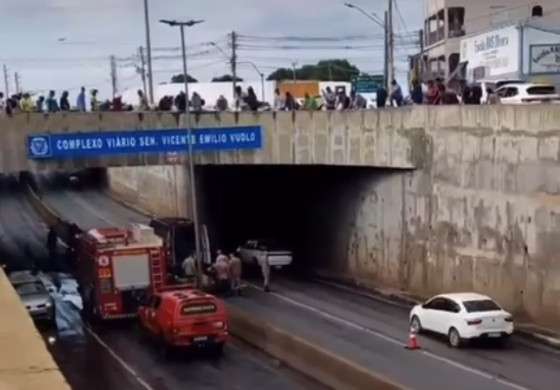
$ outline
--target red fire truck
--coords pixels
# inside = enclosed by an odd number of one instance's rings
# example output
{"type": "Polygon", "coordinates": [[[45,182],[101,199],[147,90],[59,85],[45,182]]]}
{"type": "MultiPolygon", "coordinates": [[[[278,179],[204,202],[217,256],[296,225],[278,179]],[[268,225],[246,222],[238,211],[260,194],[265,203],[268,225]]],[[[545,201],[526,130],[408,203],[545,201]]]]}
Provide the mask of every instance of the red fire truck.
{"type": "Polygon", "coordinates": [[[114,228],[94,229],[84,234],[79,238],[77,246],[77,274],[84,306],[83,311],[87,319],[94,320],[103,320],[133,317],[137,315],[138,307],[148,296],[161,290],[164,286],[166,274],[166,263],[164,245],[162,239],[155,235],[153,229],[147,226],[138,224],[131,224],[129,229],[114,228]]]}

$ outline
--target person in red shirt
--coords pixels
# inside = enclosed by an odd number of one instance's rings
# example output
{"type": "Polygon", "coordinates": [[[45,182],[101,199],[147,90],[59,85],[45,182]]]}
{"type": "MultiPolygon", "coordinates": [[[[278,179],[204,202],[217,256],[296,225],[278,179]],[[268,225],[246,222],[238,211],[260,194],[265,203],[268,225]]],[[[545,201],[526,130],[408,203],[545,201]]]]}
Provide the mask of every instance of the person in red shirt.
{"type": "Polygon", "coordinates": [[[427,84],[428,84],[428,89],[426,95],[426,104],[431,105],[437,105],[441,104],[441,95],[438,86],[433,80],[429,80],[427,84]]]}

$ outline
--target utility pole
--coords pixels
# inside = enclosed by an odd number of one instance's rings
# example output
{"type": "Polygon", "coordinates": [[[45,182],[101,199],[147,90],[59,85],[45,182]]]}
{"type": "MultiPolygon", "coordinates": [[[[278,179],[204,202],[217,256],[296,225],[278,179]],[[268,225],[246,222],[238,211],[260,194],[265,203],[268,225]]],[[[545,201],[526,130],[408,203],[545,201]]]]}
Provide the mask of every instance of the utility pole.
{"type": "Polygon", "coordinates": [[[148,73],[149,95],[149,101],[152,106],[154,103],[154,92],[153,79],[152,62],[151,39],[150,30],[149,15],[148,0],[144,0],[144,12],[145,20],[146,42],[147,57],[148,73]]]}
{"type": "Polygon", "coordinates": [[[187,139],[189,158],[189,183],[185,183],[187,185],[187,194],[190,189],[191,197],[191,204],[195,234],[195,241],[196,261],[198,273],[198,283],[200,287],[202,283],[202,272],[203,274],[200,231],[197,196],[196,181],[193,150],[193,139],[194,137],[191,124],[189,100],[189,88],[188,77],[187,58],[185,36],[185,27],[191,27],[204,22],[201,20],[192,20],[184,22],[171,20],[161,20],[159,21],[172,27],[180,27],[181,42],[183,63],[183,70],[185,94],[186,103],[185,108],[185,120],[187,128],[187,139]]]}
{"type": "Polygon", "coordinates": [[[144,96],[147,96],[147,92],[146,71],[146,64],[144,54],[144,50],[142,46],[140,46],[139,49],[139,54],[141,66],[140,69],[143,87],[143,90],[144,96]]]}
{"type": "Polygon", "coordinates": [[[231,70],[233,82],[232,81],[233,91],[233,97],[234,101],[236,100],[237,78],[237,35],[235,31],[232,31],[231,36],[231,46],[232,50],[231,59],[231,70]]]}
{"type": "Polygon", "coordinates": [[[418,64],[419,70],[419,79],[418,81],[422,84],[424,77],[424,71],[425,67],[424,60],[424,30],[420,28],[419,35],[420,51],[419,66],[418,64]]]}
{"type": "Polygon", "coordinates": [[[388,85],[390,86],[391,81],[395,78],[394,54],[394,42],[393,19],[393,0],[389,0],[388,13],[388,47],[389,51],[388,55],[389,67],[388,71],[389,75],[388,85]]]}
{"type": "Polygon", "coordinates": [[[264,73],[260,73],[261,80],[261,84],[262,102],[266,101],[265,100],[265,82],[264,77],[265,77],[264,73]]]}
{"type": "Polygon", "coordinates": [[[5,88],[5,98],[8,99],[9,97],[9,84],[8,69],[6,65],[3,65],[4,78],[5,88]]]}
{"type": "Polygon", "coordinates": [[[14,78],[16,94],[19,94],[21,92],[20,89],[20,78],[18,72],[15,72],[14,74],[14,78]]]}
{"type": "Polygon", "coordinates": [[[384,16],[384,27],[385,25],[384,32],[384,73],[385,85],[388,92],[390,89],[389,72],[388,51],[389,53],[388,46],[389,41],[388,36],[388,30],[389,32],[388,23],[388,13],[389,12],[385,11],[384,16]]]}
{"type": "Polygon", "coordinates": [[[296,82],[296,67],[297,63],[296,62],[292,62],[292,67],[293,81],[294,85],[296,82]]]}
{"type": "Polygon", "coordinates": [[[111,75],[112,93],[113,98],[115,98],[117,94],[117,74],[116,59],[114,55],[110,55],[110,71],[111,75]]]}

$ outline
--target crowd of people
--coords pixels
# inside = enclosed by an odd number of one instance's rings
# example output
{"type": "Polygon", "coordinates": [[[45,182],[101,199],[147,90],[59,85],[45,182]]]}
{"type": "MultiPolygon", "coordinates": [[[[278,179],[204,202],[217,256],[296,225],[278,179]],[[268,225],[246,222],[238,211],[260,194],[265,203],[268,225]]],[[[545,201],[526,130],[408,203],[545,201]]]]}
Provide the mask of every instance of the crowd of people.
{"type": "Polygon", "coordinates": [[[46,96],[40,95],[35,99],[28,93],[18,93],[6,98],[2,92],[0,92],[0,114],[4,113],[11,115],[18,113],[55,113],[59,112],[116,111],[129,111],[133,110],[133,106],[124,103],[121,96],[117,96],[111,100],[101,101],[98,97],[98,89],[91,89],[89,97],[89,108],[86,103],[86,88],[82,87],[75,101],[75,105],[71,104],[69,91],[63,91],[58,99],[56,95],[56,91],[50,90],[46,96]]]}
{"type": "MultiPolygon", "coordinates": [[[[202,283],[205,285],[214,285],[214,291],[218,294],[227,296],[232,295],[241,295],[242,262],[239,251],[231,252],[228,257],[222,250],[217,250],[215,261],[204,270],[203,274],[207,281],[202,283]]],[[[181,265],[182,275],[186,283],[195,283],[197,275],[197,265],[193,253],[185,258],[181,265]]],[[[263,288],[265,292],[270,292],[270,266],[267,258],[263,258],[259,262],[263,279],[263,288]]]]}
{"type": "MultiPolygon", "coordinates": [[[[465,82],[460,83],[456,91],[448,88],[442,79],[430,80],[424,85],[414,79],[410,91],[410,95],[405,97],[402,89],[396,80],[391,81],[389,90],[381,86],[376,92],[374,101],[369,101],[361,94],[352,89],[348,95],[346,88],[338,88],[335,92],[330,86],[322,91],[320,96],[313,96],[306,92],[302,100],[297,98],[288,91],[282,94],[278,88],[275,90],[272,104],[259,100],[253,88],[249,86],[245,92],[241,86],[236,86],[232,104],[223,94],[219,96],[213,106],[207,104],[206,100],[195,90],[188,99],[183,90],[175,96],[167,95],[161,98],[156,107],[151,107],[143,90],[138,90],[138,106],[134,107],[125,103],[119,94],[111,100],[100,100],[96,89],[91,90],[87,99],[85,86],[81,88],[73,106],[71,103],[69,91],[63,91],[58,99],[54,90],[49,91],[47,96],[40,95],[35,99],[28,93],[14,94],[7,98],[0,91],[0,113],[11,115],[18,112],[29,113],[33,112],[40,113],[103,111],[146,111],[150,110],[184,112],[188,103],[192,112],[199,113],[209,109],[217,112],[232,111],[289,111],[302,110],[311,111],[324,110],[329,111],[334,110],[343,111],[425,104],[430,105],[467,104],[481,104],[482,94],[481,86],[469,85],[465,82]]],[[[493,90],[488,90],[486,102],[491,105],[500,102],[493,90]]]]}

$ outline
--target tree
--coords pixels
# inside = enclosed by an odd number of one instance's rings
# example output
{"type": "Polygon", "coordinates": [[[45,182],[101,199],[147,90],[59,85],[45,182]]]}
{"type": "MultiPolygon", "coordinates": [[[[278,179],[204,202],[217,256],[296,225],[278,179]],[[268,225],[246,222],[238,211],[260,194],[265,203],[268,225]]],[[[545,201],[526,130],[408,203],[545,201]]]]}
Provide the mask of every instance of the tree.
{"type": "MultiPolygon", "coordinates": [[[[212,81],[213,82],[232,82],[233,80],[233,76],[228,74],[222,76],[213,78],[212,81]]],[[[236,81],[239,82],[243,82],[243,79],[237,76],[236,77],[236,81]]]]}
{"type": "MultiPolygon", "coordinates": [[[[295,68],[296,79],[299,80],[337,81],[351,81],[353,77],[360,75],[360,70],[355,66],[351,64],[346,60],[342,59],[334,59],[332,60],[324,60],[320,61],[315,65],[305,65],[300,68],[295,68]]],[[[267,77],[268,80],[272,81],[289,80],[293,79],[293,69],[279,68],[267,77]]]]}
{"type": "MultiPolygon", "coordinates": [[[[184,75],[182,74],[178,74],[173,76],[172,75],[171,82],[174,83],[184,83],[184,75]]],[[[187,79],[189,83],[194,83],[198,82],[198,80],[189,75],[187,75],[187,79]]]]}

